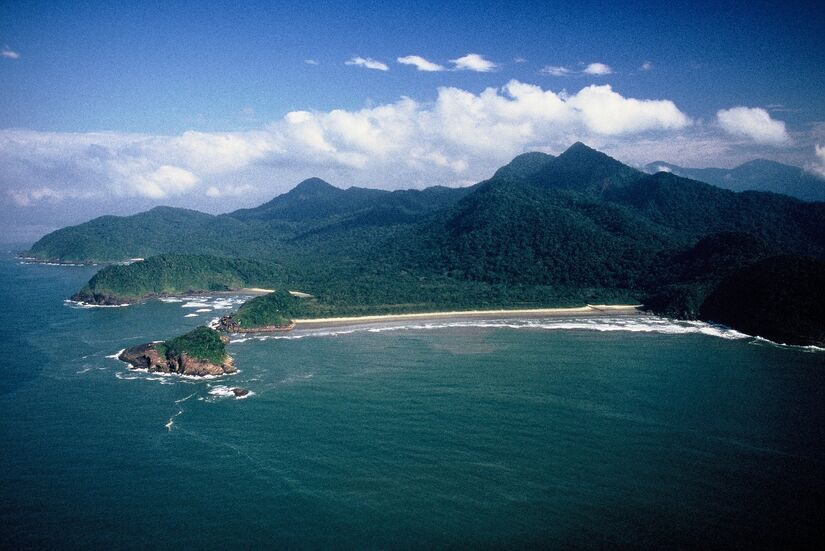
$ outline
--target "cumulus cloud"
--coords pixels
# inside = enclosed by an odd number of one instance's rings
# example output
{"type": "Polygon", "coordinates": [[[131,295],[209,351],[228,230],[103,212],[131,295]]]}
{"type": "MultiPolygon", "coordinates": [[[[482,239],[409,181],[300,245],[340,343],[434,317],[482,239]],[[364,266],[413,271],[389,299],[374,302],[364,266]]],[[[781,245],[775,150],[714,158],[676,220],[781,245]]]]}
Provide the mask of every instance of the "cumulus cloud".
{"type": "Polygon", "coordinates": [[[0,57],[8,59],[19,59],[21,54],[11,49],[6,45],[0,51],[0,57]]]}
{"type": "Polygon", "coordinates": [[[717,121],[721,128],[728,133],[735,136],[749,139],[760,144],[777,146],[790,143],[790,139],[783,121],[773,119],[765,109],[739,106],[717,112],[717,121]]]}
{"type": "Polygon", "coordinates": [[[415,66],[419,71],[430,72],[437,72],[446,70],[445,67],[439,64],[431,62],[421,56],[413,55],[406,56],[397,58],[397,63],[415,66]]]}
{"type": "Polygon", "coordinates": [[[469,53],[466,55],[456,59],[450,60],[456,70],[468,70],[478,72],[491,72],[496,70],[499,66],[495,63],[485,58],[481,55],[473,53],[469,53]]]}
{"type": "Polygon", "coordinates": [[[582,73],[590,75],[596,75],[598,76],[612,74],[613,72],[612,68],[608,65],[601,63],[595,62],[588,64],[584,69],[582,73]]]}
{"type": "Polygon", "coordinates": [[[313,59],[305,59],[304,62],[305,64],[312,65],[319,65],[319,63],[317,60],[313,59]]]}
{"type": "Polygon", "coordinates": [[[360,66],[369,69],[384,71],[389,71],[389,67],[385,63],[369,58],[365,58],[358,56],[356,56],[345,62],[346,65],[360,66]]]}
{"type": "Polygon", "coordinates": [[[653,64],[651,61],[647,60],[648,61],[644,61],[640,67],[640,70],[645,71],[649,71],[653,69],[653,64]]]}
{"type": "Polygon", "coordinates": [[[293,111],[259,129],[242,132],[186,132],[173,136],[108,133],[56,133],[6,129],[0,131],[0,185],[9,199],[19,205],[58,201],[79,196],[140,197],[156,200],[185,196],[230,199],[271,193],[271,183],[285,178],[284,187],[296,183],[282,174],[318,175],[343,184],[367,184],[389,187],[412,187],[442,183],[454,184],[478,181],[517,154],[532,149],[559,152],[577,140],[618,150],[623,144],[667,141],[654,136],[690,127],[692,121],[669,100],[627,98],[606,85],[591,85],[571,94],[513,80],[501,87],[489,87],[478,94],[455,87],[440,87],[433,103],[421,103],[405,96],[394,102],[355,110],[293,111]]]}

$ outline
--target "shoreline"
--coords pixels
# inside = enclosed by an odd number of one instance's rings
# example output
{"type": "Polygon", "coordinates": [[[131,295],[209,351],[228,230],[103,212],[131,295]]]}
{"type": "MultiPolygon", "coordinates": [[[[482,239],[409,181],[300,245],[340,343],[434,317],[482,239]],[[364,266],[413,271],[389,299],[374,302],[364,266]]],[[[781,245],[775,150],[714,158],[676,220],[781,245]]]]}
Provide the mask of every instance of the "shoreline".
{"type": "Polygon", "coordinates": [[[641,309],[641,305],[587,305],[580,307],[523,309],[507,309],[433,312],[402,314],[370,315],[362,316],[303,319],[294,319],[295,330],[306,329],[319,329],[354,325],[373,324],[404,321],[420,321],[454,319],[505,319],[517,316],[548,317],[559,317],[578,316],[591,317],[615,315],[636,315],[644,313],[641,309]]]}

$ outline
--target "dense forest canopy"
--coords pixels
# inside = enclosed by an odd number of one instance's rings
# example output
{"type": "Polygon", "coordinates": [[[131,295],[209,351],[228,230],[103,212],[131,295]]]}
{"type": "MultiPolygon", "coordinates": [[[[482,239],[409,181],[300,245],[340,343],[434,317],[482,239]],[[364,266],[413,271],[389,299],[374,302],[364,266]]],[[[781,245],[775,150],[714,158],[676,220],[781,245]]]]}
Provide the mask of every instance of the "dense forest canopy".
{"type": "Polygon", "coordinates": [[[557,157],[540,153],[521,154],[487,181],[460,190],[440,187],[392,192],[359,188],[340,189],[314,177],[259,207],[213,216],[181,209],[159,208],[131,217],[103,217],[44,236],[29,252],[36,257],[69,260],[111,260],[148,255],[146,261],[103,268],[75,298],[83,301],[102,302],[200,290],[220,290],[257,286],[304,291],[315,297],[308,305],[310,316],[420,311],[449,308],[571,305],[597,301],[643,301],[652,311],[689,318],[711,315],[701,305],[725,277],[776,254],[825,260],[825,203],[806,202],[779,194],[749,191],[738,193],[664,172],[647,175],[579,142],[557,157]]]}

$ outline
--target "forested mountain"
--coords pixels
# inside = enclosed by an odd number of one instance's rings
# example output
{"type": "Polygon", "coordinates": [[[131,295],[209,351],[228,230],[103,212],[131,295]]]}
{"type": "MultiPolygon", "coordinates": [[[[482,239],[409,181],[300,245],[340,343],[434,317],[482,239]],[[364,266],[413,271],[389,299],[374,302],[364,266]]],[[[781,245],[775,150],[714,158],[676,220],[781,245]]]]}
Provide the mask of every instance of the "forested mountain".
{"type": "Polygon", "coordinates": [[[578,142],[557,157],[534,152],[519,156],[488,180],[466,189],[433,188],[392,192],[359,188],[340,189],[314,178],[258,207],[215,216],[178,209],[157,209],[130,217],[105,217],[48,235],[32,247],[31,254],[58,259],[115,259],[161,253],[181,254],[101,271],[81,293],[97,301],[164,293],[263,284],[313,293],[318,309],[330,314],[420,310],[444,307],[555,305],[606,299],[643,300],[656,311],[684,317],[701,316],[703,302],[724,278],[762,259],[781,254],[825,259],[825,203],[808,203],[782,195],[758,192],[737,193],[669,173],[645,174],[578,142]]]}
{"type": "Polygon", "coordinates": [[[661,161],[650,163],[644,167],[646,172],[653,173],[664,171],[703,182],[734,191],[762,191],[783,194],[809,201],[825,201],[825,178],[819,177],[798,167],[763,159],[755,159],[732,169],[714,168],[687,168],[661,161]]]}

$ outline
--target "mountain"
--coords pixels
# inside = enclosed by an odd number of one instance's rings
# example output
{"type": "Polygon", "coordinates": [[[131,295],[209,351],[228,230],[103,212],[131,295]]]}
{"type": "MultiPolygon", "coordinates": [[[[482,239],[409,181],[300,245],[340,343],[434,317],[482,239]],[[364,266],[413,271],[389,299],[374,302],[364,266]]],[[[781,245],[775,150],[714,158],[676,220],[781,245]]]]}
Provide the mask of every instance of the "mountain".
{"type": "Polygon", "coordinates": [[[644,177],[644,173],[628,166],[599,151],[593,149],[580,142],[577,142],[559,156],[547,162],[534,174],[526,180],[544,187],[559,189],[565,189],[595,195],[599,195],[608,190],[618,188],[644,177]]]}
{"type": "Polygon", "coordinates": [[[254,258],[280,258],[291,240],[311,239],[316,234],[349,234],[368,227],[392,227],[414,223],[431,213],[458,200],[469,192],[469,188],[451,188],[436,186],[421,190],[388,191],[355,187],[340,189],[318,178],[309,178],[289,191],[259,206],[215,216],[191,210],[168,207],[157,207],[149,211],[130,216],[103,216],[82,224],[61,229],[46,235],[33,245],[28,252],[32,257],[45,260],[115,262],[131,258],[167,253],[192,254],[254,258]]]}
{"type": "Polygon", "coordinates": [[[688,168],[660,161],[650,163],[644,167],[645,171],[651,173],[663,171],[704,182],[733,191],[744,191],[748,190],[778,193],[809,201],[825,201],[825,180],[798,167],[763,159],[755,159],[732,169],[712,168],[688,168]]]}
{"type": "Polygon", "coordinates": [[[50,234],[33,247],[32,253],[51,252],[53,258],[74,258],[85,250],[101,255],[144,256],[141,251],[174,253],[126,266],[104,268],[80,294],[95,301],[113,301],[176,291],[262,285],[306,291],[315,297],[312,308],[329,316],[457,308],[546,306],[601,301],[643,301],[654,312],[690,318],[702,316],[702,305],[725,277],[776,254],[825,259],[825,203],[809,203],[779,194],[749,191],[738,193],[669,173],[645,174],[579,142],[557,157],[541,154],[520,155],[488,180],[465,189],[433,188],[392,192],[359,188],[340,189],[314,178],[258,207],[215,216],[176,209],[156,210],[129,218],[107,217],[50,234]],[[158,229],[139,226],[164,216],[170,217],[158,229]]]}
{"type": "Polygon", "coordinates": [[[494,174],[492,178],[497,180],[510,179],[523,179],[532,176],[540,170],[547,163],[555,158],[554,156],[540,152],[528,152],[517,156],[508,164],[498,169],[494,174]]]}

